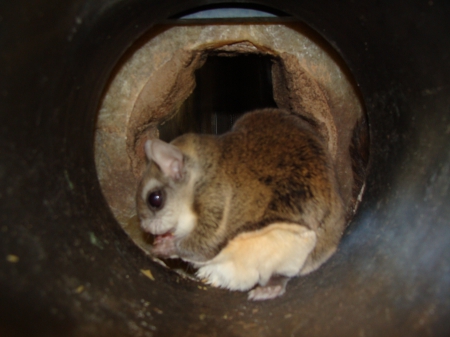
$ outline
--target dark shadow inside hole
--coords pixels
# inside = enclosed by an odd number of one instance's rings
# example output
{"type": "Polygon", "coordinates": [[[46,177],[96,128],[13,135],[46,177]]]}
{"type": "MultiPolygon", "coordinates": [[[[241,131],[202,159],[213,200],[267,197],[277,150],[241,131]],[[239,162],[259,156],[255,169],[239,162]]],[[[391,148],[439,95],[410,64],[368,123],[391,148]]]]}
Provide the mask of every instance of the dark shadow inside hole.
{"type": "Polygon", "coordinates": [[[161,140],[170,141],[180,135],[189,132],[213,134],[221,134],[229,130],[237,119],[245,112],[260,108],[271,107],[277,107],[273,97],[272,78],[272,67],[273,57],[265,55],[240,53],[224,56],[211,53],[202,67],[195,72],[196,86],[193,92],[182,105],[178,113],[170,120],[158,127],[161,140]]]}

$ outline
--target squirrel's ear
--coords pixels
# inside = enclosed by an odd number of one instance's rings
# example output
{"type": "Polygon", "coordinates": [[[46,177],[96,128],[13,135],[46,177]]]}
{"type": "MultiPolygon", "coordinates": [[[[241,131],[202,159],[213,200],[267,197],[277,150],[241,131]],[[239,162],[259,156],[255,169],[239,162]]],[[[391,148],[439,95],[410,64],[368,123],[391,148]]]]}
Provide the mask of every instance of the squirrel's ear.
{"type": "Polygon", "coordinates": [[[159,167],[165,176],[169,177],[175,180],[179,180],[182,178],[183,170],[183,155],[181,151],[175,146],[165,142],[158,139],[154,139],[150,140],[147,140],[145,144],[145,152],[148,159],[156,163],[159,167]]]}

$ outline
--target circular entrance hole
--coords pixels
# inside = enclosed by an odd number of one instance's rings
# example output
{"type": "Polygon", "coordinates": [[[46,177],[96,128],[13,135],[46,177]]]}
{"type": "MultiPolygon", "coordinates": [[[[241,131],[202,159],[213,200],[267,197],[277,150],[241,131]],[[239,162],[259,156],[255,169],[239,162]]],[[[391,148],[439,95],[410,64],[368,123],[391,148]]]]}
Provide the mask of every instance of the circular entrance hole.
{"type": "Polygon", "coordinates": [[[135,211],[135,190],[146,163],[143,146],[147,139],[158,137],[168,141],[186,132],[194,132],[220,134],[230,129],[234,121],[245,112],[258,108],[275,107],[285,109],[311,122],[326,141],[335,166],[341,195],[346,205],[349,220],[355,210],[363,190],[365,171],[368,158],[368,131],[363,106],[349,73],[337,53],[310,29],[301,24],[292,22],[283,24],[243,24],[235,23],[207,25],[197,24],[156,27],[131,48],[118,67],[105,94],[98,116],[95,139],[95,158],[98,175],[103,192],[117,220],[137,245],[148,252],[152,239],[140,230],[135,211]]]}

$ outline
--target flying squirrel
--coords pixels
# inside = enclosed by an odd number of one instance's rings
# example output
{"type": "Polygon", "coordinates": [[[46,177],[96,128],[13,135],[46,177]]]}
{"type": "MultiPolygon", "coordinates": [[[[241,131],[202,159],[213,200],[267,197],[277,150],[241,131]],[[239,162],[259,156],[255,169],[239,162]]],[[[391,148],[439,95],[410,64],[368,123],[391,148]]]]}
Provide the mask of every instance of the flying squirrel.
{"type": "Polygon", "coordinates": [[[231,131],[221,135],[183,134],[169,143],[154,138],[145,142],[145,152],[149,162],[139,184],[136,198],[138,215],[143,230],[156,236],[150,253],[160,258],[180,258],[197,268],[196,276],[213,286],[248,292],[249,300],[265,300],[284,295],[289,278],[312,272],[325,262],[336,250],[346,224],[344,206],[339,191],[333,163],[327,149],[326,143],[308,120],[279,109],[263,109],[247,113],[237,120],[231,131]]]}

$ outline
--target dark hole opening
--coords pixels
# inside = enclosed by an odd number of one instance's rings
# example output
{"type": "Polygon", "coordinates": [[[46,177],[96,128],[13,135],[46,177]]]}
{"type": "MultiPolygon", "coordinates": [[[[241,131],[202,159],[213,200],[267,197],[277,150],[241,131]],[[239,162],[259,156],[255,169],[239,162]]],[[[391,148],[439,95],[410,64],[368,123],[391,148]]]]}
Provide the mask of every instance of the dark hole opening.
{"type": "Polygon", "coordinates": [[[267,55],[249,54],[244,54],[225,56],[214,54],[210,54],[202,67],[195,72],[196,86],[193,92],[182,105],[178,113],[170,120],[159,126],[160,138],[165,141],[170,141],[180,135],[189,132],[215,134],[221,134],[229,130],[237,119],[245,112],[260,108],[271,107],[277,107],[273,97],[272,80],[272,66],[273,58],[267,55]]]}

